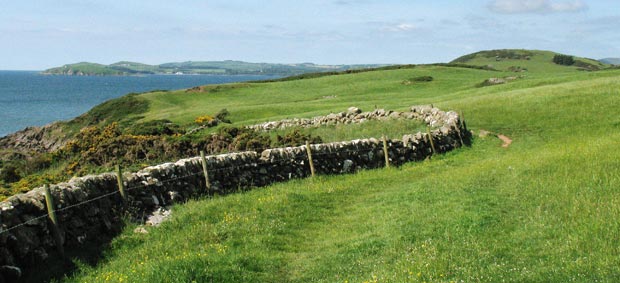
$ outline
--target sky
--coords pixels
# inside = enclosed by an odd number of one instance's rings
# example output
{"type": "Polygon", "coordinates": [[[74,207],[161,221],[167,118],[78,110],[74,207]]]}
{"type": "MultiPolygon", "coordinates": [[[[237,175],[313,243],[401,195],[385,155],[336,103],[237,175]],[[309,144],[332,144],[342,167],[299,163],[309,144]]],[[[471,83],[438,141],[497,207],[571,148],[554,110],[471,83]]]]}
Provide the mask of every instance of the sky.
{"type": "Polygon", "coordinates": [[[276,0],[202,0],[151,0],[147,1],[125,0],[96,1],[92,0],[2,0],[0,7],[0,70],[39,70],[84,61],[108,64],[123,60],[154,64],[183,61],[238,60],[250,62],[340,64],[412,64],[448,62],[462,55],[483,50],[510,48],[548,50],[588,58],[620,57],[620,0],[436,0],[430,1],[406,0],[326,0],[304,1],[276,0]]]}

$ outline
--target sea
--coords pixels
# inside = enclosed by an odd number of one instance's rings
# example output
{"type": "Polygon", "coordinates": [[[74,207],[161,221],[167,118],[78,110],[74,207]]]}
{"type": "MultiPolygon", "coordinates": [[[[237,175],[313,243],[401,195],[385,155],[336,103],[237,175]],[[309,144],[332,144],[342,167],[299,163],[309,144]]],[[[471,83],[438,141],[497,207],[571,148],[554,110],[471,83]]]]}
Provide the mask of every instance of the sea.
{"type": "Polygon", "coordinates": [[[238,82],[278,78],[278,76],[256,75],[155,75],[133,76],[79,76],[43,75],[36,71],[0,71],[0,138],[7,135],[30,126],[41,126],[55,121],[72,119],[86,112],[95,106],[110,99],[122,96],[129,93],[138,93],[156,90],[174,90],[203,85],[238,82]]]}

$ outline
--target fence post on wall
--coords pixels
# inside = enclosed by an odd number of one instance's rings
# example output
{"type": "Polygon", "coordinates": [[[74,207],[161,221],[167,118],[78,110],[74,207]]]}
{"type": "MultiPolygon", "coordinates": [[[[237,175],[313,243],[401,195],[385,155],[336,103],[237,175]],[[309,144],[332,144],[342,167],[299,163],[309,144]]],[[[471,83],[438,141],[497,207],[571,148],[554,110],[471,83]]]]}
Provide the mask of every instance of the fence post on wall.
{"type": "Polygon", "coordinates": [[[121,165],[116,165],[116,171],[117,177],[118,189],[122,199],[123,203],[123,205],[126,205],[127,201],[127,197],[125,191],[124,183],[123,181],[122,170],[120,166],[121,165]]]}
{"type": "Polygon", "coordinates": [[[434,144],[433,138],[431,133],[430,126],[427,126],[427,134],[431,145],[432,153],[435,154],[436,152],[436,150],[434,144]]]}
{"type": "Polygon", "coordinates": [[[211,188],[209,177],[207,169],[207,163],[204,151],[200,151],[202,167],[203,168],[203,172],[205,179],[206,189],[208,194],[210,192],[211,188]]]}
{"type": "Polygon", "coordinates": [[[464,146],[463,137],[462,132],[461,134],[461,129],[463,129],[463,119],[462,112],[459,111],[458,114],[459,118],[459,122],[456,128],[457,132],[459,136],[461,146],[464,146]]]}
{"type": "Polygon", "coordinates": [[[48,218],[52,224],[51,232],[52,232],[57,249],[60,255],[64,258],[65,254],[61,236],[59,231],[58,222],[55,212],[54,207],[54,203],[53,198],[51,194],[50,188],[48,184],[45,184],[44,189],[46,204],[48,212],[48,218]]]}
{"type": "Polygon", "coordinates": [[[466,123],[464,119],[463,113],[461,112],[459,112],[459,118],[460,126],[462,129],[466,129],[466,123]]]}
{"type": "Polygon", "coordinates": [[[386,168],[389,168],[390,166],[389,159],[389,155],[387,147],[387,140],[385,135],[383,135],[382,138],[383,144],[383,148],[384,156],[385,160],[386,168]]]}
{"type": "Polygon", "coordinates": [[[462,146],[464,146],[464,142],[463,141],[461,132],[459,127],[458,125],[455,127],[459,138],[460,144],[462,146]]]}
{"type": "Polygon", "coordinates": [[[313,162],[311,149],[310,146],[309,141],[306,141],[306,149],[308,157],[309,165],[310,165],[311,175],[313,177],[315,177],[315,170],[313,162]]]}

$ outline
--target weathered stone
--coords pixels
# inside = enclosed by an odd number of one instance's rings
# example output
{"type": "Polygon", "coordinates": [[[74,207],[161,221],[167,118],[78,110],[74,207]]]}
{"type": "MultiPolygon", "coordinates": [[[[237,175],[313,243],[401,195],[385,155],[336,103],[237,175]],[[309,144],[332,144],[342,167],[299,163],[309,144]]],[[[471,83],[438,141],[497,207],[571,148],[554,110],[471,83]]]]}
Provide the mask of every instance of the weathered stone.
{"type": "Polygon", "coordinates": [[[345,161],[344,159],[342,171],[344,173],[348,173],[352,172],[353,168],[353,164],[354,164],[352,160],[346,159],[345,161]]]}
{"type": "Polygon", "coordinates": [[[147,234],[149,233],[147,229],[146,231],[146,228],[140,226],[140,227],[135,228],[133,231],[134,233],[139,234],[147,234]]]}
{"type": "Polygon", "coordinates": [[[349,107],[347,110],[347,116],[352,115],[356,115],[363,112],[362,111],[362,110],[356,107],[349,107]]]}

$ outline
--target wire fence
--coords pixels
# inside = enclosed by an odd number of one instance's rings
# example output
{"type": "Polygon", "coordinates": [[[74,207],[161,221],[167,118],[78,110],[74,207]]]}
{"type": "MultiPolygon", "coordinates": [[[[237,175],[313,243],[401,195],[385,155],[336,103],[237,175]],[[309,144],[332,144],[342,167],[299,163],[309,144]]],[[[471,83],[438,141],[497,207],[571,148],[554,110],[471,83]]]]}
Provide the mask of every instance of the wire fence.
{"type": "MultiPolygon", "coordinates": [[[[64,211],[90,203],[119,194],[120,194],[120,190],[116,190],[75,204],[56,209],[49,209],[48,213],[31,219],[3,230],[1,225],[0,227],[0,235],[30,224],[35,223],[41,219],[48,218],[50,214],[64,211]]],[[[338,149],[332,152],[312,153],[312,157],[332,156],[346,154],[356,154],[365,153],[367,154],[376,150],[383,150],[380,144],[377,144],[378,147],[353,150],[346,150],[338,149]]],[[[251,164],[235,165],[208,169],[208,173],[215,172],[229,171],[232,169],[245,169],[249,167],[256,167],[259,163],[253,163],[251,164]]],[[[271,164],[278,164],[286,163],[290,164],[291,160],[296,160],[304,157],[306,155],[302,153],[294,153],[286,157],[274,160],[270,159],[267,161],[271,164]]],[[[205,175],[205,171],[201,171],[164,180],[158,180],[158,184],[171,182],[199,175],[205,175]]],[[[130,191],[151,186],[151,184],[144,184],[125,188],[126,191],[130,191]]],[[[305,160],[299,160],[301,161],[309,161],[306,157],[305,160]]]]}

